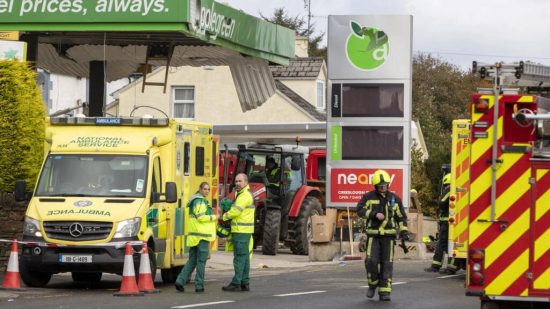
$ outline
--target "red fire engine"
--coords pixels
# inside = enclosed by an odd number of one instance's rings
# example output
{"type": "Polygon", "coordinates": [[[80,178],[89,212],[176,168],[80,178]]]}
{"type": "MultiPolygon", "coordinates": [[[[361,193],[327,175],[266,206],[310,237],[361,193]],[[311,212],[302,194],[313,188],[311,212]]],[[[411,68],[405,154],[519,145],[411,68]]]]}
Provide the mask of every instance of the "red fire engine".
{"type": "Polygon", "coordinates": [[[526,304],[531,307],[546,306],[542,303],[550,300],[550,99],[530,94],[520,94],[519,90],[507,89],[503,86],[534,86],[538,88],[550,85],[550,67],[528,63],[504,64],[500,63],[488,65],[474,63],[474,72],[479,73],[482,78],[494,79],[494,88],[471,95],[471,139],[470,196],[468,220],[468,268],[466,295],[481,297],[481,308],[510,307],[516,308],[526,304]]]}

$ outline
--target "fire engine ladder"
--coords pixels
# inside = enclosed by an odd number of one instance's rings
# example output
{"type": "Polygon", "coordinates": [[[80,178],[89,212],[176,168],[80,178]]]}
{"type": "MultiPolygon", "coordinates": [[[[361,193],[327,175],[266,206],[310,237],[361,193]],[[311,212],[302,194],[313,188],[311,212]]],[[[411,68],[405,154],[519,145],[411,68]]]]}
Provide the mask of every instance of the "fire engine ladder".
{"type": "MultiPolygon", "coordinates": [[[[494,108],[493,119],[493,138],[491,164],[492,165],[491,206],[490,222],[506,223],[496,219],[496,180],[497,164],[499,163],[498,154],[498,129],[499,107],[498,100],[504,86],[508,86],[526,88],[537,88],[550,87],[550,67],[545,65],[522,61],[515,63],[506,64],[501,62],[491,64],[479,63],[474,60],[472,70],[474,74],[478,73],[481,79],[493,79],[494,108]]],[[[550,113],[540,115],[520,113],[516,113],[513,118],[519,121],[531,119],[536,120],[550,120],[550,113]]]]}
{"type": "Polygon", "coordinates": [[[157,86],[163,86],[163,93],[167,92],[166,91],[168,74],[172,56],[174,51],[174,47],[171,43],[170,45],[152,45],[147,46],[146,60],[144,66],[145,68],[143,73],[142,92],[143,93],[146,85],[157,86]],[[149,61],[153,60],[166,61],[166,66],[165,71],[164,82],[147,82],[147,73],[150,73],[150,66],[149,61]]]}

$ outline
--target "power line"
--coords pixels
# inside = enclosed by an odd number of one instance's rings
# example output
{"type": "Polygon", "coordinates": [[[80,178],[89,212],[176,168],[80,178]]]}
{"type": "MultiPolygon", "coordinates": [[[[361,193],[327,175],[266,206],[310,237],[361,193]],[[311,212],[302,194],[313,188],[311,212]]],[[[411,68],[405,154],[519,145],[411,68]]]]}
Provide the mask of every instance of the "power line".
{"type": "Polygon", "coordinates": [[[414,52],[419,53],[430,53],[434,54],[453,55],[468,56],[485,57],[506,58],[516,58],[527,59],[546,60],[550,60],[550,57],[545,57],[523,56],[515,56],[507,55],[485,54],[481,54],[470,52],[464,52],[442,51],[432,51],[418,50],[414,50],[414,52]]]}

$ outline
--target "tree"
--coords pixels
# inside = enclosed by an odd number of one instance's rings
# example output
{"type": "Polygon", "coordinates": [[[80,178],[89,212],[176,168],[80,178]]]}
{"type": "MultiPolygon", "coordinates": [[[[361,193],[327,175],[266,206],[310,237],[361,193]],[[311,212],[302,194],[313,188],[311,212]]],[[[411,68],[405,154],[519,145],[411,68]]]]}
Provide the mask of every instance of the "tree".
{"type": "Polygon", "coordinates": [[[45,108],[42,102],[40,91],[36,81],[36,74],[27,64],[12,60],[0,60],[0,192],[13,192],[15,180],[22,179],[34,186],[44,155],[44,134],[45,108]]]}
{"type": "Polygon", "coordinates": [[[311,23],[308,29],[307,23],[303,17],[298,15],[296,16],[289,16],[284,8],[276,8],[271,17],[267,17],[260,13],[260,16],[265,20],[270,22],[296,31],[297,34],[308,38],[309,45],[308,50],[309,57],[322,57],[326,59],[327,51],[326,47],[322,48],[319,46],[325,34],[324,32],[318,35],[315,35],[315,23],[311,23]]]}
{"type": "MultiPolygon", "coordinates": [[[[441,165],[450,162],[451,156],[451,138],[452,120],[457,119],[469,118],[468,113],[469,96],[479,87],[484,85],[474,75],[461,70],[456,66],[427,54],[416,54],[413,60],[413,83],[412,87],[413,95],[413,118],[419,120],[430,158],[424,162],[414,161],[413,155],[413,172],[422,166],[424,170],[424,176],[431,182],[429,193],[419,192],[420,201],[424,207],[426,214],[434,213],[437,206],[437,198],[439,194],[439,184],[442,176],[441,165]]],[[[416,181],[413,173],[413,186],[416,181]]],[[[418,170],[419,175],[423,174],[418,170]]]]}

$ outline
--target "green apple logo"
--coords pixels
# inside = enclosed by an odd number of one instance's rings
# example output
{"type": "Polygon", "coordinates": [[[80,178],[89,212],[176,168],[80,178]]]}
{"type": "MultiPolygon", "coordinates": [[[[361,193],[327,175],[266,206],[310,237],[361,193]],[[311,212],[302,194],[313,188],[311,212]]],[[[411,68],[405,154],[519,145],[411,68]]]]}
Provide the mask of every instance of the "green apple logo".
{"type": "Polygon", "coordinates": [[[381,66],[385,61],[389,53],[389,49],[388,36],[383,31],[373,28],[361,27],[361,25],[354,21],[350,22],[351,33],[348,38],[346,44],[346,53],[348,60],[352,65],[361,70],[374,70],[381,66]]]}

